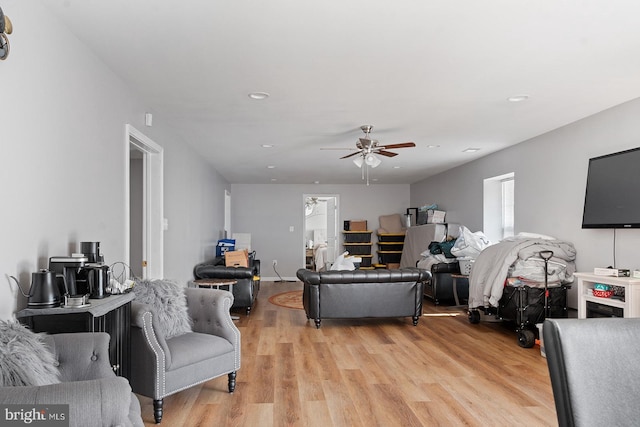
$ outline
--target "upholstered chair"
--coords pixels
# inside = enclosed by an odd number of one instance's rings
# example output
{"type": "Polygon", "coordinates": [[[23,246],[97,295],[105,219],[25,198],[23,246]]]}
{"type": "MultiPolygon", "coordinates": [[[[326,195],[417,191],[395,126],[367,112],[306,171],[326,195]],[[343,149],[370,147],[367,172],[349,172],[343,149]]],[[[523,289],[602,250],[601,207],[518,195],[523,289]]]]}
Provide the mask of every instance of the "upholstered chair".
{"type": "MultiPolygon", "coordinates": [[[[24,337],[5,339],[0,336],[0,344],[2,355],[3,385],[0,389],[0,404],[40,405],[69,404],[68,425],[72,427],[113,426],[131,426],[142,427],[141,408],[137,397],[131,392],[131,388],[126,378],[116,376],[112,369],[109,359],[109,335],[103,332],[91,333],[80,332],[41,336],[37,339],[44,345],[42,348],[26,347],[24,337]],[[24,379],[32,374],[34,381],[43,385],[26,385],[24,379]],[[51,363],[50,368],[34,366],[35,360],[51,363]],[[24,369],[24,373],[6,373],[12,366],[17,369],[24,369]],[[20,380],[20,385],[7,385],[7,381],[20,380]]],[[[8,331],[3,326],[3,334],[8,331]]],[[[32,336],[37,335],[28,331],[32,336]]]]}
{"type": "MultiPolygon", "coordinates": [[[[131,360],[131,384],[134,392],[153,399],[155,423],[160,423],[163,415],[163,398],[193,386],[223,375],[228,375],[228,392],[233,393],[236,383],[236,373],[240,367],[240,332],[233,323],[229,311],[233,303],[233,294],[223,290],[180,287],[180,295],[160,298],[165,304],[150,304],[151,299],[144,299],[145,303],[138,300],[138,296],[132,301],[131,360]],[[190,329],[163,326],[167,319],[166,309],[174,310],[180,301],[185,301],[190,329]]],[[[161,280],[147,284],[149,291],[164,284],[161,280]]],[[[136,296],[141,289],[137,283],[134,289],[136,296]]]]}
{"type": "Polygon", "coordinates": [[[543,324],[543,340],[555,403],[559,427],[578,426],[637,426],[640,419],[640,403],[637,392],[640,388],[640,365],[637,360],[640,349],[640,318],[590,318],[588,319],[546,319],[543,324]]]}

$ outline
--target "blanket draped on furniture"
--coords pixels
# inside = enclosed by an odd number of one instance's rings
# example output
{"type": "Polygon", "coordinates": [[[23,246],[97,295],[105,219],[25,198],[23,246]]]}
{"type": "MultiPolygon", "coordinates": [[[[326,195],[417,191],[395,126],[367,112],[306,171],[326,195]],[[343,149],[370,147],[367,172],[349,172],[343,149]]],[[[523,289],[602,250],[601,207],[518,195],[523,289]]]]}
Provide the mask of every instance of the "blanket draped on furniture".
{"type": "Polygon", "coordinates": [[[422,313],[423,283],[431,278],[430,272],[416,268],[390,270],[382,269],[371,270],[337,271],[316,272],[304,269],[297,270],[297,277],[304,283],[303,296],[303,304],[307,317],[314,320],[316,327],[320,327],[321,319],[328,318],[408,317],[412,317],[415,326],[422,313]]]}
{"type": "Polygon", "coordinates": [[[469,308],[486,307],[497,307],[503,293],[504,284],[507,277],[517,277],[520,271],[531,269],[533,264],[537,264],[540,272],[538,276],[540,282],[544,282],[544,261],[539,256],[540,251],[551,250],[554,254],[549,263],[549,282],[564,283],[572,283],[575,270],[575,262],[576,252],[573,244],[564,241],[535,238],[531,239],[507,239],[486,248],[479,254],[475,261],[469,277],[469,308]]]}

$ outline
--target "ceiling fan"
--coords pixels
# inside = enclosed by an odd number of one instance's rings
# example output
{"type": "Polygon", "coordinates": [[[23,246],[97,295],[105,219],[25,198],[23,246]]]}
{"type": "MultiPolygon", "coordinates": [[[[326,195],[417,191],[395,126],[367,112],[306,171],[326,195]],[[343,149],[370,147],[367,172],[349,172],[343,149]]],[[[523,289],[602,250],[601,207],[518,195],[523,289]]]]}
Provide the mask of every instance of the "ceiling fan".
{"type": "Polygon", "coordinates": [[[370,137],[370,133],[373,129],[373,125],[363,125],[359,128],[365,133],[365,138],[359,138],[356,144],[356,148],[334,148],[338,149],[356,150],[356,152],[342,157],[340,159],[348,158],[360,154],[366,155],[370,153],[382,155],[388,157],[393,157],[399,154],[386,150],[391,149],[416,147],[415,142],[409,142],[385,145],[381,145],[378,140],[372,139],[370,137]]]}
{"type": "Polygon", "coordinates": [[[356,148],[320,148],[323,150],[354,150],[355,152],[342,157],[339,159],[346,159],[354,156],[358,156],[353,162],[361,169],[364,163],[363,174],[363,179],[365,179],[365,168],[366,170],[367,185],[369,185],[368,174],[368,166],[375,168],[383,162],[375,155],[380,155],[388,157],[393,157],[399,154],[388,150],[390,149],[409,148],[417,146],[414,142],[409,142],[385,145],[381,145],[378,140],[370,139],[370,133],[373,129],[373,125],[363,125],[359,128],[365,133],[365,138],[359,138],[356,144],[356,148]]]}

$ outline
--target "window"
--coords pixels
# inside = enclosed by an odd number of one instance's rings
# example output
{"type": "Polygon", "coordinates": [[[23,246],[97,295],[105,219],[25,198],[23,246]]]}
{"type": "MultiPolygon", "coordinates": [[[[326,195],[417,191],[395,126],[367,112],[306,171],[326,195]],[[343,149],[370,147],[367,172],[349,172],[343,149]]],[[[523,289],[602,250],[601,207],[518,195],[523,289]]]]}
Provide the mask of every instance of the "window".
{"type": "Polygon", "coordinates": [[[483,190],[483,230],[485,234],[491,241],[496,242],[508,237],[513,236],[515,231],[515,220],[514,216],[515,204],[515,175],[514,172],[486,179],[485,178],[483,190]]]}
{"type": "Polygon", "coordinates": [[[501,196],[502,212],[502,238],[509,237],[514,235],[514,185],[515,181],[513,176],[512,176],[501,181],[502,197],[501,196]]]}

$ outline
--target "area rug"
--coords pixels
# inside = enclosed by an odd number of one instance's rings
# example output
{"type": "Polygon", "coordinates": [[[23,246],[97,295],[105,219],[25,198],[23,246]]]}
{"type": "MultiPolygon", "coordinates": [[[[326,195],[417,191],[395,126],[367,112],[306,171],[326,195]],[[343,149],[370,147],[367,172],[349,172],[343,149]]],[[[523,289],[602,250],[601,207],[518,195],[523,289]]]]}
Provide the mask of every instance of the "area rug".
{"type": "Polygon", "coordinates": [[[282,307],[293,309],[297,309],[301,310],[305,308],[303,308],[302,298],[303,290],[295,290],[281,293],[271,296],[268,301],[272,304],[282,307]]]}

